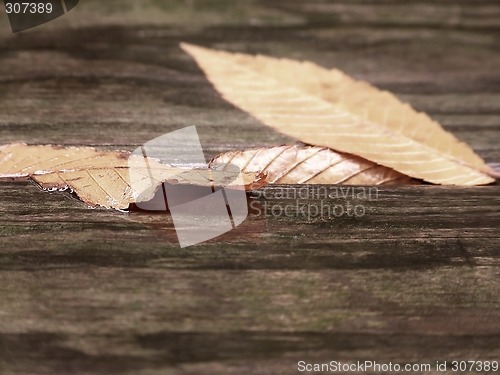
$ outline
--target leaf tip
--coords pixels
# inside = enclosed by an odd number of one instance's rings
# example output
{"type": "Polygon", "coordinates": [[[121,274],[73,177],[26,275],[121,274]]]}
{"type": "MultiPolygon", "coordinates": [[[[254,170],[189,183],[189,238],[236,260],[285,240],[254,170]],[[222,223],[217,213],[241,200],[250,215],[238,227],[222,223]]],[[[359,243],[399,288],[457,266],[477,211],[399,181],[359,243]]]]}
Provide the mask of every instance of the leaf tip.
{"type": "Polygon", "coordinates": [[[185,42],[180,42],[179,47],[185,52],[191,55],[197,51],[199,51],[203,49],[204,48],[193,44],[192,44],[185,42]]]}
{"type": "Polygon", "coordinates": [[[491,163],[489,164],[488,165],[488,172],[487,170],[488,175],[497,180],[500,179],[500,164],[491,163]]]}

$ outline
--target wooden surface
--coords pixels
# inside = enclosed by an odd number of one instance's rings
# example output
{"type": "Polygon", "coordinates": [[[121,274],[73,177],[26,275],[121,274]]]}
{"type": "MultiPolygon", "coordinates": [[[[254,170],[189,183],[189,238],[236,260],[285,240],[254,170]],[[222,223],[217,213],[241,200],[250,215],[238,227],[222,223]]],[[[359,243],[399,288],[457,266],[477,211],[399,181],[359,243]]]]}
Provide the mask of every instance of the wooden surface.
{"type": "MultiPolygon", "coordinates": [[[[283,192],[303,192],[298,203],[313,206],[322,202],[295,186],[268,187],[252,195],[256,208],[240,228],[206,243],[180,250],[168,215],[90,209],[64,192],[45,193],[29,182],[1,183],[0,191],[0,374],[295,374],[298,360],[309,362],[375,360],[384,363],[433,363],[437,360],[500,360],[500,185],[472,188],[416,187],[381,188],[373,199],[354,197],[337,197],[338,189],[327,185],[325,205],[364,205],[365,215],[309,219],[302,211],[271,218],[272,207],[294,206],[298,200],[279,198],[283,192]]],[[[497,1],[302,1],[296,0],[252,1],[84,1],[64,17],[28,32],[12,35],[3,15],[0,21],[0,143],[20,141],[35,144],[95,145],[101,148],[132,150],[147,140],[184,126],[197,125],[208,158],[223,150],[291,141],[222,101],[192,61],[177,46],[182,41],[239,51],[310,60],[333,67],[392,91],[435,118],[492,164],[500,164],[500,6],[497,1]]]]}

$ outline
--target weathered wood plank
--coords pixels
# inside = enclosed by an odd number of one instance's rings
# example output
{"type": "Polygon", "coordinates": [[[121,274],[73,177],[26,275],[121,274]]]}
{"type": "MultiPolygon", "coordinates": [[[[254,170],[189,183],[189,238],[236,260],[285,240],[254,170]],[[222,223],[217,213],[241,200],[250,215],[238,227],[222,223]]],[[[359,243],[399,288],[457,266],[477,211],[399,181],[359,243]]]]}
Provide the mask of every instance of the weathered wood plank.
{"type": "MultiPolygon", "coordinates": [[[[340,191],[335,187],[274,186],[255,191],[250,198],[251,215],[239,228],[207,243],[180,250],[169,215],[90,209],[64,192],[45,193],[29,182],[1,182],[0,187],[0,370],[1,374],[288,374],[297,372],[297,361],[363,360],[421,363],[458,359],[500,359],[500,284],[500,186],[464,188],[423,186],[380,189],[372,199],[358,195],[362,189],[340,191]],[[364,206],[364,215],[331,217],[311,215],[301,207],[322,206],[364,206]]],[[[495,0],[336,1],[178,1],[86,0],[68,15],[32,31],[11,35],[5,18],[0,17],[0,142],[54,143],[130,150],[155,137],[193,123],[198,127],[207,158],[225,150],[293,141],[268,129],[222,100],[178,46],[180,40],[233,50],[310,60],[325,66],[334,66],[389,90],[434,117],[493,164],[500,165],[500,38],[500,7],[495,0]]]]}

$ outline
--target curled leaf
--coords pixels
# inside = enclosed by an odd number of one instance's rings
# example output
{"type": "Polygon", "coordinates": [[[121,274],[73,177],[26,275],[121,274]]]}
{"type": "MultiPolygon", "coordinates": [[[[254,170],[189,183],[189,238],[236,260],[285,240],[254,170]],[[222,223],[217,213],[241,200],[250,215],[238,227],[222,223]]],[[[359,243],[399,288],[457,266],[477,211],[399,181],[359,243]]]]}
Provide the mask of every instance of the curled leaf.
{"type": "Polygon", "coordinates": [[[0,147],[0,178],[16,179],[29,177],[43,188],[49,190],[61,190],[72,189],[80,199],[91,206],[98,206],[117,209],[125,209],[132,203],[143,201],[153,198],[155,192],[163,182],[168,182],[206,186],[212,186],[214,182],[223,183],[230,187],[239,188],[254,188],[263,184],[266,180],[262,174],[241,174],[243,185],[237,185],[233,178],[227,178],[225,171],[216,171],[197,169],[183,169],[164,164],[155,159],[139,157],[123,151],[99,151],[90,147],[65,147],[49,145],[29,146],[25,144],[12,144],[0,147]],[[131,168],[135,177],[133,185],[130,180],[131,168]]]}
{"type": "Polygon", "coordinates": [[[284,145],[272,147],[255,148],[242,151],[233,151],[220,154],[211,161],[209,165],[213,167],[218,164],[238,166],[242,172],[253,173],[261,172],[266,173],[267,183],[296,184],[333,184],[356,185],[384,185],[417,183],[407,176],[386,167],[378,165],[357,156],[336,152],[328,148],[315,146],[284,145]]]}

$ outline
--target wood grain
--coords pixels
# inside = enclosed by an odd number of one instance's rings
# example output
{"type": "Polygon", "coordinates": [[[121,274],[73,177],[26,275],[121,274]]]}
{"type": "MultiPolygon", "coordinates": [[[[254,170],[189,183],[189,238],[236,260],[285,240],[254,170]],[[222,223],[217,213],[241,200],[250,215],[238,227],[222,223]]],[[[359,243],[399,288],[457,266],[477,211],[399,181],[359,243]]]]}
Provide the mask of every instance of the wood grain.
{"type": "MultiPolygon", "coordinates": [[[[473,188],[409,187],[380,187],[374,199],[359,198],[360,187],[354,190],[355,196],[339,197],[335,186],[325,186],[318,198],[316,187],[276,186],[258,190],[250,198],[251,216],[237,229],[205,244],[179,249],[170,217],[164,214],[124,213],[101,209],[92,210],[66,193],[47,193],[28,182],[0,182],[0,372],[4,374],[296,374],[298,361],[363,360],[421,363],[459,359],[500,359],[500,285],[500,185],[473,188]],[[364,205],[364,216],[309,217],[297,205],[364,205]]],[[[113,1],[86,0],[64,17],[26,33],[11,35],[4,17],[0,17],[0,142],[52,143],[128,150],[179,127],[197,125],[208,159],[221,151],[292,142],[291,138],[275,133],[221,99],[189,57],[177,47],[180,41],[235,51],[310,60],[327,67],[334,66],[394,93],[432,116],[492,164],[500,164],[500,48],[500,8],[496,1],[368,1],[164,1],[113,1]]]]}

